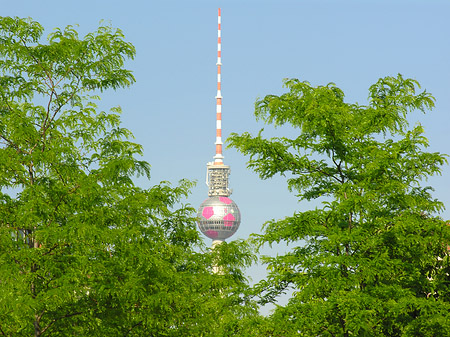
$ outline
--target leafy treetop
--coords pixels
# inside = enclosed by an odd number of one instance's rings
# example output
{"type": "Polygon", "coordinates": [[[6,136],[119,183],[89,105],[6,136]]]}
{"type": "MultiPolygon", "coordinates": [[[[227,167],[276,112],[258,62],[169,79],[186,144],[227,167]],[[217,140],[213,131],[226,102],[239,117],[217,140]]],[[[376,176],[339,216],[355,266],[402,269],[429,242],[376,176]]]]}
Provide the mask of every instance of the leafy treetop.
{"type": "Polygon", "coordinates": [[[279,96],[271,94],[256,102],[255,117],[275,126],[288,124],[299,131],[295,138],[280,137],[265,139],[262,130],[256,137],[248,133],[230,135],[229,145],[249,156],[248,166],[264,180],[277,174],[286,175],[289,189],[297,193],[299,200],[307,201],[322,198],[324,207],[295,214],[280,220],[270,220],[265,224],[264,233],[256,239],[261,244],[284,241],[291,243],[292,250],[283,255],[265,258],[269,272],[269,278],[260,282],[255,289],[262,302],[275,302],[278,295],[291,287],[294,292],[288,304],[276,310],[269,325],[273,335],[338,336],[445,336],[450,328],[449,262],[446,248],[450,240],[450,229],[438,215],[445,205],[431,197],[432,187],[422,187],[423,180],[432,175],[440,173],[440,167],[448,161],[444,154],[425,152],[428,142],[420,124],[409,129],[407,117],[409,112],[416,109],[425,111],[434,107],[434,99],[427,91],[419,92],[419,82],[399,76],[380,79],[369,88],[368,105],[345,102],[344,92],[333,84],[315,87],[295,79],[284,80],[287,92],[279,96]]]}

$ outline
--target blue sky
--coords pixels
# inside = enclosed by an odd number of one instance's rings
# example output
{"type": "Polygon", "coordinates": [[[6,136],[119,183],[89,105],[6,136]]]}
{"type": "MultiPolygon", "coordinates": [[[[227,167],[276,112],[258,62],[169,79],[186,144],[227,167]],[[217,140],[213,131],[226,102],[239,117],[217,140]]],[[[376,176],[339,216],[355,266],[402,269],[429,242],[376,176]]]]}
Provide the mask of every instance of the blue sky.
{"type": "MultiPolygon", "coordinates": [[[[383,76],[400,74],[418,80],[426,90],[436,96],[436,109],[425,115],[419,113],[411,115],[411,124],[421,122],[430,141],[430,150],[449,154],[450,131],[450,1],[424,0],[331,1],[319,0],[277,0],[127,1],[98,1],[15,0],[3,2],[1,16],[31,17],[39,22],[50,32],[53,28],[78,24],[81,34],[95,29],[101,20],[123,30],[126,37],[137,49],[136,59],[126,64],[134,71],[137,81],[132,87],[103,95],[102,104],[105,108],[120,105],[123,110],[123,124],[136,135],[136,141],[145,147],[144,159],[152,165],[152,182],[138,181],[143,187],[164,180],[175,182],[183,178],[199,181],[188,201],[196,207],[208,196],[205,183],[206,163],[214,156],[215,124],[217,8],[222,7],[222,62],[223,130],[225,137],[231,132],[256,132],[263,126],[253,118],[253,108],[256,98],[269,94],[283,93],[282,78],[298,78],[318,85],[333,82],[343,89],[349,102],[365,103],[369,86],[383,76]]],[[[265,220],[291,215],[295,210],[307,210],[311,205],[300,203],[290,194],[281,178],[261,182],[255,174],[246,169],[246,159],[234,150],[225,150],[225,161],[232,169],[230,184],[234,191],[232,198],[240,207],[243,220],[235,238],[247,238],[250,233],[258,233],[265,220]]],[[[435,187],[435,196],[449,207],[441,216],[450,220],[450,167],[445,165],[442,175],[425,182],[435,187]]],[[[269,135],[285,132],[292,135],[293,131],[288,129],[275,131],[267,128],[269,135]]]]}

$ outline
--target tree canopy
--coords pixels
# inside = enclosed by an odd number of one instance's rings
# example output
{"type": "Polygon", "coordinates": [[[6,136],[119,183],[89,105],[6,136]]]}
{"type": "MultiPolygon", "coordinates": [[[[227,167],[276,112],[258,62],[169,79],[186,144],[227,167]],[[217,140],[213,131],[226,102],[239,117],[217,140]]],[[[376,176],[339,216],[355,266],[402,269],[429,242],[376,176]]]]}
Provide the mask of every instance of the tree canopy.
{"type": "Polygon", "coordinates": [[[263,303],[276,301],[277,297],[289,288],[294,291],[286,306],[278,306],[267,323],[264,334],[275,336],[447,336],[450,329],[450,268],[447,246],[450,242],[450,229],[439,215],[445,205],[432,197],[432,187],[422,185],[427,177],[440,173],[440,167],[447,162],[445,154],[426,152],[428,143],[421,125],[409,127],[408,114],[414,110],[427,111],[434,106],[434,96],[420,89],[419,82],[399,76],[381,78],[369,88],[368,105],[346,102],[344,92],[335,85],[316,86],[294,79],[284,80],[287,92],[281,95],[268,95],[256,102],[255,117],[274,126],[290,125],[298,132],[293,139],[285,137],[264,138],[262,129],[256,137],[248,133],[232,134],[228,140],[230,146],[249,156],[248,167],[265,180],[278,174],[286,177],[289,190],[297,194],[300,202],[318,199],[323,207],[297,213],[280,220],[271,220],[265,224],[264,233],[255,239],[260,245],[287,242],[291,248],[285,255],[264,258],[270,275],[254,288],[263,303]]]}
{"type": "Polygon", "coordinates": [[[99,94],[106,90],[127,87],[135,81],[132,72],[124,68],[124,61],[134,58],[135,48],[125,38],[120,30],[105,26],[81,38],[72,26],[54,30],[43,43],[44,28],[32,19],[1,17],[0,22],[0,336],[201,336],[226,335],[233,318],[244,316],[246,307],[241,308],[246,281],[240,268],[252,260],[243,243],[228,244],[212,254],[202,245],[195,224],[194,210],[183,202],[193,183],[184,180],[174,187],[167,183],[159,183],[145,190],[134,183],[134,177],[141,175],[150,180],[150,164],[139,159],[143,152],[142,146],[133,142],[131,132],[120,125],[120,107],[114,107],[108,112],[98,110],[99,94]],[[211,271],[212,260],[228,272],[223,275],[214,275],[211,271]]]}

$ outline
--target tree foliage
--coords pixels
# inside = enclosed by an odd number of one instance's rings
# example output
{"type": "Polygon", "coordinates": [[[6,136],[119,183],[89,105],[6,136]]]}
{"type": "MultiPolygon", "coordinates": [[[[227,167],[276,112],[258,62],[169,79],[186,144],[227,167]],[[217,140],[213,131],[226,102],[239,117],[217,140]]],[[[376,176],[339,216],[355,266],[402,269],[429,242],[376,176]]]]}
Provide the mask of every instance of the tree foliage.
{"type": "Polygon", "coordinates": [[[265,139],[262,130],[256,137],[247,133],[230,135],[229,144],[249,157],[248,166],[264,180],[279,174],[287,177],[288,188],[297,194],[300,201],[320,200],[323,207],[296,213],[283,219],[269,221],[265,224],[264,233],[256,239],[260,245],[286,241],[292,247],[288,253],[275,257],[266,257],[269,273],[268,279],[259,283],[256,288],[263,302],[275,302],[279,294],[292,287],[293,293],[288,304],[275,310],[266,334],[276,336],[446,336],[450,330],[450,267],[447,250],[450,239],[449,227],[438,215],[444,205],[432,197],[432,187],[422,186],[427,177],[440,173],[440,167],[446,163],[446,156],[439,153],[426,152],[428,143],[421,125],[408,126],[408,113],[414,110],[426,111],[434,107],[434,98],[425,91],[420,91],[418,82],[398,76],[381,79],[370,87],[367,105],[346,102],[344,92],[333,84],[315,87],[306,82],[291,79],[284,81],[288,91],[280,96],[269,95],[256,102],[255,116],[264,122],[276,126],[289,125],[299,132],[297,138],[280,137],[265,139]]]}
{"type": "Polygon", "coordinates": [[[96,95],[105,90],[127,87],[135,81],[131,71],[124,68],[124,62],[135,56],[135,50],[118,29],[103,27],[81,38],[73,27],[53,30],[46,43],[42,43],[43,26],[30,19],[2,17],[0,21],[0,336],[206,336],[215,335],[212,329],[225,333],[226,321],[245,314],[239,305],[245,301],[241,294],[246,285],[240,268],[253,259],[242,243],[232,244],[213,254],[205,252],[196,230],[193,209],[182,203],[193,183],[184,180],[175,188],[163,182],[145,190],[135,185],[134,178],[141,175],[149,179],[150,165],[138,159],[143,150],[141,145],[132,142],[132,134],[120,125],[120,108],[112,108],[110,112],[98,111],[96,95]],[[213,275],[210,267],[215,260],[231,271],[225,275],[213,275]],[[227,255],[239,254],[243,259],[230,261],[227,255]]]}

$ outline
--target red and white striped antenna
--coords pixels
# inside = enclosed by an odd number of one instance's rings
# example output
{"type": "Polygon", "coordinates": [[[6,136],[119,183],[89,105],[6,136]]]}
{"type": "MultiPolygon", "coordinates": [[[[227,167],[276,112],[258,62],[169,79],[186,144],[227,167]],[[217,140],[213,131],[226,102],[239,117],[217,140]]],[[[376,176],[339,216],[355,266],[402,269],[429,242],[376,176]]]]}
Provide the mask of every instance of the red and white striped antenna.
{"type": "Polygon", "coordinates": [[[222,118],[222,107],[221,84],[221,31],[221,10],[219,7],[218,12],[218,36],[217,73],[217,85],[216,106],[216,140],[215,144],[216,148],[216,153],[214,157],[214,165],[222,165],[223,163],[222,144],[223,146],[222,137],[222,124],[221,126],[222,118]]]}

